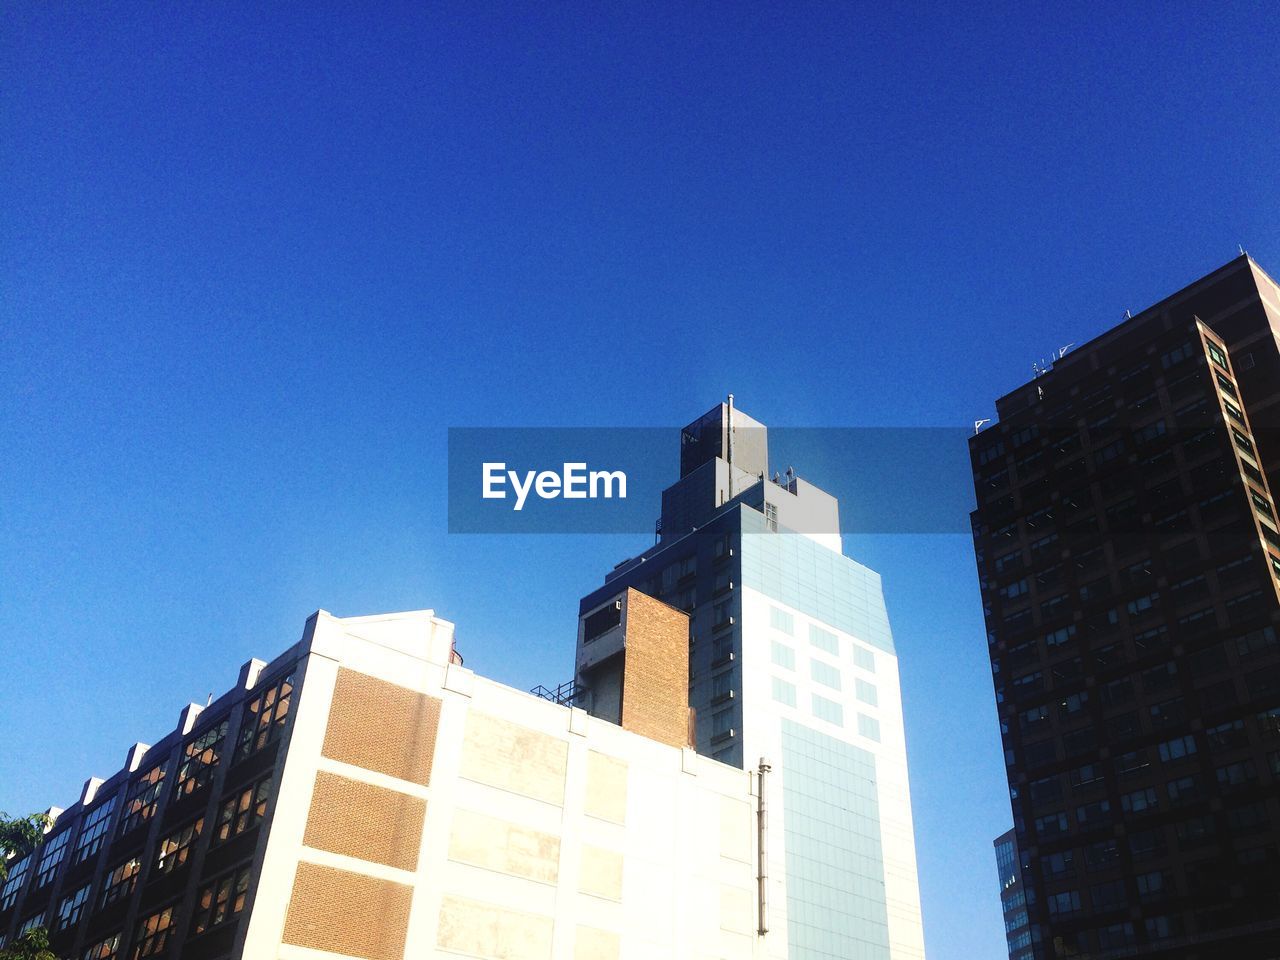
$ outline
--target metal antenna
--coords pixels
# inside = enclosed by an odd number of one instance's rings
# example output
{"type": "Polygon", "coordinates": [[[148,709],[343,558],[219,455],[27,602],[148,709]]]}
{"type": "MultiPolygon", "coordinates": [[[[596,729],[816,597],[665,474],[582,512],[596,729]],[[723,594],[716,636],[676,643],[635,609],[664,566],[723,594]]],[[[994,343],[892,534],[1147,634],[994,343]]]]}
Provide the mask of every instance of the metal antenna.
{"type": "Polygon", "coordinates": [[[974,432],[976,436],[979,433],[982,426],[987,423],[991,422],[990,417],[985,419],[975,420],[974,423],[974,432]]]}

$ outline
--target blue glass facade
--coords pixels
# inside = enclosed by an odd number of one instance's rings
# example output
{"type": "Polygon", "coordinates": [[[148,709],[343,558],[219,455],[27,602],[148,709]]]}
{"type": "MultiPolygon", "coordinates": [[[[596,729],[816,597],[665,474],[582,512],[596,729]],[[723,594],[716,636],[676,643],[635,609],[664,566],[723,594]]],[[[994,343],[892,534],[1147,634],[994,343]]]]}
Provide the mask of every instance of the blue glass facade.
{"type": "Polygon", "coordinates": [[[885,651],[895,653],[879,575],[854,561],[802,535],[767,533],[765,515],[749,507],[740,507],[742,538],[742,584],[885,651]]]}
{"type": "Polygon", "coordinates": [[[793,960],[889,960],[888,926],[874,756],[867,751],[790,720],[782,719],[783,794],[786,859],[789,957],[793,960]]]}

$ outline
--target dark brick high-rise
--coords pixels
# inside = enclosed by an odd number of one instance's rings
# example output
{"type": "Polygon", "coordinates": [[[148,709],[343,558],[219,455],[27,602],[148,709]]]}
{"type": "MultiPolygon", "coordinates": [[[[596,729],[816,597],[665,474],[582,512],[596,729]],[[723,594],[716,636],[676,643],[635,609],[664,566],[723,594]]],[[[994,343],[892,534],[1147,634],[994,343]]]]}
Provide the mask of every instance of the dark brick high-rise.
{"type": "Polygon", "coordinates": [[[977,502],[973,528],[1023,881],[1037,957],[1123,957],[1252,960],[1280,956],[1280,540],[1272,489],[1280,489],[1280,290],[1254,262],[1244,255],[1054,362],[1050,370],[997,401],[998,419],[970,441],[977,502]]]}

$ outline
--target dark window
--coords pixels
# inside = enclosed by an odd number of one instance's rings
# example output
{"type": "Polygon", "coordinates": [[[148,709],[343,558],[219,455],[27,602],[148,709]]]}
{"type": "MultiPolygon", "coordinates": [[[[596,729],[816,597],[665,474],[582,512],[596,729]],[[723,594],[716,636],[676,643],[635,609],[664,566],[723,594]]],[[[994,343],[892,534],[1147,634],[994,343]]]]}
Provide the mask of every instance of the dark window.
{"type": "Polygon", "coordinates": [[[213,881],[198,891],[193,920],[192,933],[197,935],[235,918],[244,909],[250,877],[250,867],[246,866],[213,881]]]}
{"type": "Polygon", "coordinates": [[[36,889],[42,887],[51,881],[55,875],[67,852],[73,829],[69,828],[45,840],[39,849],[40,857],[35,882],[36,889]]]}
{"type": "Polygon", "coordinates": [[[86,884],[61,899],[54,924],[54,929],[59,931],[68,929],[75,926],[79,921],[90,892],[90,884],[86,884]]]}
{"type": "Polygon", "coordinates": [[[214,770],[220,759],[223,742],[227,733],[228,721],[224,719],[186,745],[178,769],[176,790],[178,796],[187,795],[206,786],[211,782],[214,770]]]}
{"type": "Polygon", "coordinates": [[[143,918],[138,925],[132,956],[133,960],[160,955],[164,952],[173,929],[176,905],[172,905],[143,918]]]}
{"type": "Polygon", "coordinates": [[[120,829],[121,834],[127,833],[136,827],[150,820],[156,812],[159,794],[162,788],[165,774],[163,764],[158,764],[128,786],[120,829]]]}
{"type": "Polygon", "coordinates": [[[256,696],[246,705],[239,736],[237,754],[242,759],[251,755],[279,738],[287,722],[294,682],[294,674],[290,674],[273,683],[256,696]]]}
{"type": "Polygon", "coordinates": [[[193,844],[200,835],[203,825],[203,816],[176,830],[161,840],[158,846],[155,870],[157,875],[166,874],[186,863],[193,844]]]}
{"type": "Polygon", "coordinates": [[[271,784],[269,777],[228,797],[219,807],[213,842],[219,843],[238,835],[258,825],[265,815],[267,803],[270,796],[271,784]]]}
{"type": "Polygon", "coordinates": [[[120,863],[109,872],[104,880],[101,902],[104,906],[129,895],[136,885],[141,868],[141,860],[135,856],[120,863]]]}
{"type": "Polygon", "coordinates": [[[115,794],[89,812],[84,818],[79,835],[75,843],[72,859],[72,863],[80,863],[95,855],[101,848],[110,828],[111,818],[117,804],[118,794],[115,794]]]}
{"type": "Polygon", "coordinates": [[[117,933],[90,945],[80,956],[80,960],[117,960],[121,934],[117,933]]]}
{"type": "Polygon", "coordinates": [[[584,621],[583,643],[591,642],[607,631],[620,624],[622,603],[620,599],[611,602],[604,607],[588,615],[584,621]]]}

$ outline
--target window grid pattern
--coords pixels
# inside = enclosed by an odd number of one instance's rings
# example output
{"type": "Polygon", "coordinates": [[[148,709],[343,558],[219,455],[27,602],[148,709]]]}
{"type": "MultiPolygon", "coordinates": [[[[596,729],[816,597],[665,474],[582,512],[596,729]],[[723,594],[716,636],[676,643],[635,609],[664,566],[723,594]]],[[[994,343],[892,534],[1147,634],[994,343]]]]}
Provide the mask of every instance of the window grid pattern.
{"type": "Polygon", "coordinates": [[[294,676],[291,672],[286,676],[269,686],[246,704],[237,747],[237,757],[242,759],[254,754],[279,738],[288,719],[294,676]]]}
{"type": "Polygon", "coordinates": [[[785,718],[782,722],[782,755],[783,759],[789,955],[795,960],[890,960],[874,757],[870,753],[785,718]]]}
{"type": "Polygon", "coordinates": [[[97,854],[104,842],[111,825],[111,818],[118,802],[118,793],[94,809],[85,817],[75,844],[72,857],[73,864],[78,864],[97,854]]]}
{"type": "Polygon", "coordinates": [[[72,833],[70,827],[46,840],[40,849],[40,857],[35,884],[37,889],[43,887],[51,881],[56,873],[59,866],[66,856],[72,833]]]}
{"type": "Polygon", "coordinates": [[[74,926],[79,920],[83,912],[84,906],[88,899],[90,891],[90,885],[86,884],[62,899],[58,907],[56,925],[56,930],[64,930],[74,926]]]}
{"type": "Polygon", "coordinates": [[[165,777],[163,764],[158,764],[129,786],[119,833],[124,835],[149,820],[156,812],[159,796],[165,777]]]}
{"type": "Polygon", "coordinates": [[[258,825],[264,817],[271,789],[271,778],[265,778],[257,783],[240,791],[224,800],[219,809],[213,842],[220,843],[240,834],[258,825]]]}
{"type": "Polygon", "coordinates": [[[144,918],[139,924],[132,954],[133,960],[160,955],[164,952],[173,930],[173,916],[175,907],[171,905],[144,918]]]}
{"type": "Polygon", "coordinates": [[[744,586],[758,591],[795,610],[844,632],[873,647],[892,653],[894,648],[878,574],[800,534],[766,535],[763,515],[745,506],[741,511],[743,533],[742,546],[742,577],[744,586]]]}
{"type": "Polygon", "coordinates": [[[0,891],[0,910],[6,910],[13,906],[30,870],[31,860],[31,854],[16,860],[10,865],[6,880],[0,891]]]}
{"type": "Polygon", "coordinates": [[[192,846],[202,831],[204,818],[202,817],[181,827],[162,839],[159,843],[155,868],[157,875],[164,875],[185,864],[190,854],[192,846]]]}
{"type": "Polygon", "coordinates": [[[102,905],[107,905],[129,895],[135,887],[141,868],[141,860],[135,856],[122,862],[112,869],[103,882],[102,905]]]}
{"type": "Polygon", "coordinates": [[[201,888],[197,895],[192,931],[194,936],[225,923],[234,918],[242,911],[245,905],[250,876],[250,868],[246,866],[226,875],[201,888]]]}
{"type": "Polygon", "coordinates": [[[116,933],[87,947],[80,957],[80,960],[117,960],[121,935],[116,933]]]}
{"type": "Polygon", "coordinates": [[[180,797],[197,791],[210,783],[215,769],[221,757],[222,747],[228,728],[228,721],[224,719],[185,746],[182,759],[178,767],[176,793],[180,797]]]}

